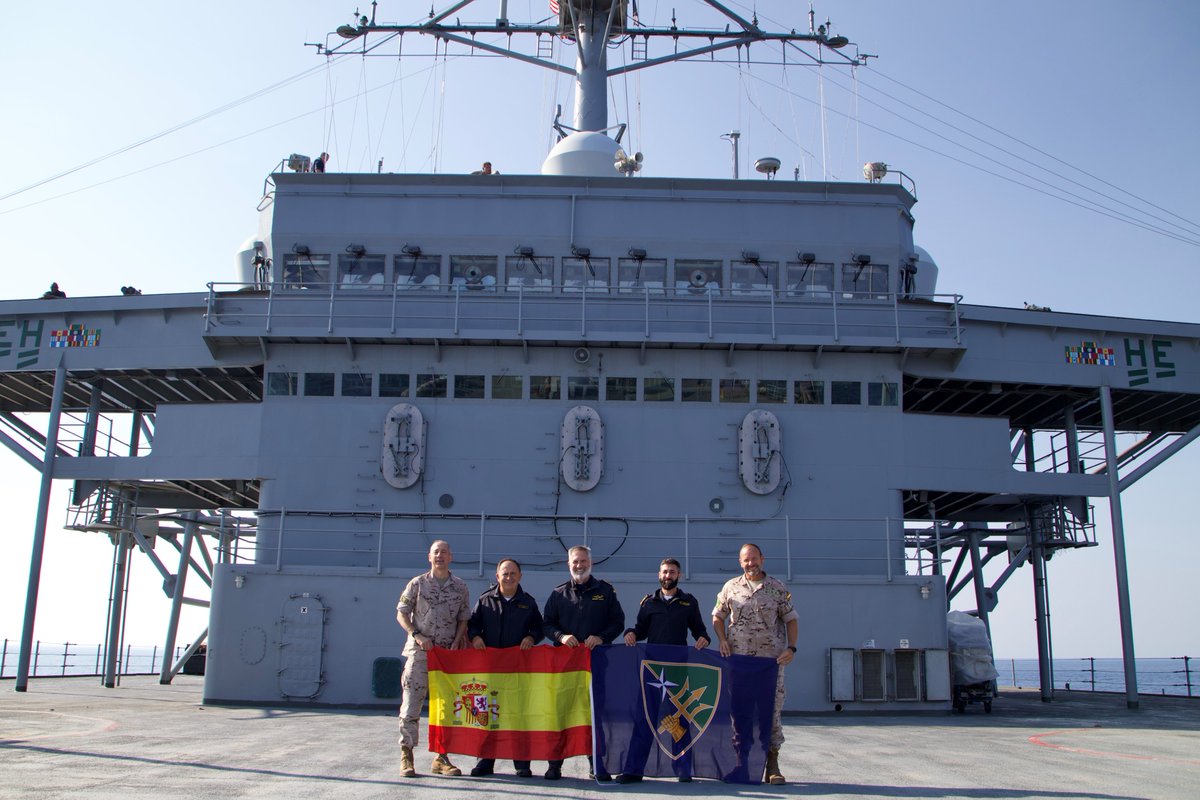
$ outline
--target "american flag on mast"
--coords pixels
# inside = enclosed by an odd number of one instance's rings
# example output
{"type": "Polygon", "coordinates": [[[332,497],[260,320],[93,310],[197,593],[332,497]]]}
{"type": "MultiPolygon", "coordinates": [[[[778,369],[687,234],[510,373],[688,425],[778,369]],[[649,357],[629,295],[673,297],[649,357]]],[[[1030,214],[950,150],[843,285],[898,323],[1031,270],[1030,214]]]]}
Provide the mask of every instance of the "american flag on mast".
{"type": "Polygon", "coordinates": [[[552,13],[556,15],[560,14],[560,6],[558,0],[549,0],[549,8],[552,13]]]}

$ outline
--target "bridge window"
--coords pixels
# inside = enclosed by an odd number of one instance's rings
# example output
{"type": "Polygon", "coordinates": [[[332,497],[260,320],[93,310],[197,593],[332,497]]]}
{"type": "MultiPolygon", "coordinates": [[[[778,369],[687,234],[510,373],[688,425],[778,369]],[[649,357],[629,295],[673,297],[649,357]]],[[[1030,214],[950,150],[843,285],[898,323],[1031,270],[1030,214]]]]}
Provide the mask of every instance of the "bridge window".
{"type": "Polygon", "coordinates": [[[554,257],[532,256],[508,256],[505,261],[506,275],[506,284],[508,291],[537,292],[551,292],[554,284],[554,257]]]}
{"type": "Polygon", "coordinates": [[[682,402],[712,402],[712,380],[708,378],[683,378],[681,384],[681,398],[682,402]]]}
{"type": "Polygon", "coordinates": [[[267,375],[267,394],[274,396],[292,396],[297,394],[297,372],[269,372],[267,375]]]}
{"type": "Polygon", "coordinates": [[[368,397],[372,396],[373,375],[360,373],[342,373],[342,395],[350,397],[368,397]]]}
{"type": "Polygon", "coordinates": [[[437,290],[443,282],[441,274],[441,256],[433,255],[411,255],[403,254],[394,256],[393,261],[394,278],[397,289],[422,289],[437,290]]]}
{"type": "Polygon", "coordinates": [[[655,401],[673,402],[675,398],[675,384],[673,378],[661,377],[645,377],[643,384],[643,390],[644,400],[648,402],[655,401]]]}
{"type": "Polygon", "coordinates": [[[837,405],[859,405],[862,403],[861,392],[861,382],[857,381],[832,381],[832,404],[837,405]]]}
{"type": "Polygon", "coordinates": [[[797,380],[794,385],[794,402],[797,404],[825,404],[825,381],[797,380]]]}
{"type": "Polygon", "coordinates": [[[848,299],[865,299],[888,300],[888,266],[880,264],[865,264],[850,263],[842,265],[841,288],[844,297],[848,299]]]}
{"type": "Polygon", "coordinates": [[[623,258],[618,260],[618,284],[620,293],[635,293],[640,294],[647,291],[652,294],[666,294],[667,263],[666,259],[645,259],[623,258]]]}
{"type": "Polygon", "coordinates": [[[492,379],[492,399],[522,399],[524,388],[524,376],[504,375],[494,375],[492,379]]]}
{"type": "Polygon", "coordinates": [[[585,288],[590,292],[607,292],[609,287],[609,280],[610,260],[606,258],[586,258],[571,257],[563,259],[563,293],[579,293],[585,288]]]}
{"type": "Polygon", "coordinates": [[[302,254],[285,254],[283,267],[282,284],[284,289],[301,289],[318,290],[328,292],[330,277],[330,255],[302,254]]]}
{"type": "Polygon", "coordinates": [[[450,283],[452,288],[459,287],[468,290],[477,290],[495,292],[498,279],[498,258],[494,256],[452,256],[450,258],[450,283]]]}
{"type": "Polygon", "coordinates": [[[532,376],[530,386],[530,399],[557,400],[562,399],[561,394],[561,380],[559,376],[532,376]]]}
{"type": "Polygon", "coordinates": [[[756,402],[760,404],[780,404],[787,403],[788,380],[779,380],[765,379],[757,381],[757,387],[756,402]]]}
{"type": "Polygon", "coordinates": [[[409,397],[410,382],[408,374],[381,373],[379,377],[379,397],[398,397],[405,398],[409,397]]]}
{"type": "Polygon", "coordinates": [[[786,266],[785,284],[786,292],[789,296],[815,300],[831,300],[833,287],[833,263],[818,263],[788,262],[786,266]]]}
{"type": "Polygon", "coordinates": [[[899,400],[898,383],[890,382],[869,382],[867,389],[867,404],[871,406],[898,406],[899,400]]]}
{"type": "Polygon", "coordinates": [[[608,377],[606,380],[606,400],[613,401],[636,401],[637,397],[637,378],[633,377],[608,377]]]}
{"type": "Polygon", "coordinates": [[[687,296],[702,296],[710,294],[717,295],[721,294],[723,262],[718,260],[676,259],[674,267],[675,294],[687,296]]]}
{"type": "Polygon", "coordinates": [[[370,255],[340,254],[338,260],[338,284],[341,289],[356,290],[369,289],[382,291],[385,284],[385,255],[370,255]]]}
{"type": "Polygon", "coordinates": [[[758,262],[752,262],[734,261],[731,266],[731,294],[743,296],[749,295],[760,296],[771,295],[776,287],[778,269],[777,262],[762,261],[758,262]]]}
{"type": "Polygon", "coordinates": [[[417,376],[415,396],[419,398],[447,398],[447,389],[448,377],[444,374],[418,374],[417,376]]]}
{"type": "Polygon", "coordinates": [[[746,403],[750,402],[750,382],[746,379],[721,379],[719,386],[719,402],[746,403]]]}
{"type": "Polygon", "coordinates": [[[457,399],[484,399],[485,376],[481,375],[456,375],[454,378],[454,397],[457,399]]]}
{"type": "Polygon", "coordinates": [[[313,396],[332,397],[335,393],[335,378],[334,373],[305,373],[304,378],[304,396],[313,396]]]}
{"type": "Polygon", "coordinates": [[[572,400],[587,401],[594,401],[599,399],[599,386],[597,377],[584,376],[586,377],[569,377],[567,380],[567,387],[568,399],[572,400]]]}

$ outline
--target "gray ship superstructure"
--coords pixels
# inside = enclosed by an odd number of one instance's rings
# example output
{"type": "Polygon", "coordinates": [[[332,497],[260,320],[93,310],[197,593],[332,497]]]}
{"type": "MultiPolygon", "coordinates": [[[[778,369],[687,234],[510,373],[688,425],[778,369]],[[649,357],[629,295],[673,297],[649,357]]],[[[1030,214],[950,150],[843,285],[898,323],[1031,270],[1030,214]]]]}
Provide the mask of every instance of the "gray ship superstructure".
{"type": "MultiPolygon", "coordinates": [[[[592,546],[596,573],[616,585],[630,621],[663,556],[680,558],[689,590],[708,603],[736,569],[736,552],[745,540],[762,546],[767,571],[789,584],[801,616],[801,650],[787,674],[791,710],[947,709],[952,701],[945,617],[951,596],[972,591],[984,619],[1012,575],[1032,573],[1039,604],[1039,645],[1048,662],[1045,568],[1054,552],[1094,545],[1091,497],[1111,498],[1119,576],[1124,574],[1119,491],[1193,439],[1200,423],[1200,325],[983,306],[939,290],[934,262],[913,240],[915,196],[873,164],[864,183],[626,177],[639,165],[585,115],[551,153],[542,175],[273,174],[259,208],[259,231],[240,254],[241,280],[182,295],[0,302],[0,396],[7,443],[51,479],[75,481],[72,527],[110,532],[118,571],[134,546],[154,555],[178,612],[190,571],[211,584],[210,628],[188,651],[207,643],[207,702],[364,704],[392,702],[377,677],[403,642],[393,611],[403,581],[424,569],[432,540],[451,542],[457,573],[479,594],[502,557],[522,562],[525,588],[541,599],[565,577],[565,549],[580,542],[592,546]],[[67,443],[58,437],[64,409],[84,416],[83,433],[67,443]],[[30,427],[20,412],[51,412],[47,434],[30,427]],[[986,583],[982,567],[994,558],[1008,559],[1001,578],[986,583]]],[[[338,32],[351,43],[390,30],[365,19],[338,32]]],[[[824,50],[845,46],[817,30],[794,36],[824,50]]],[[[464,35],[438,18],[415,28],[447,38],[464,35]]],[[[624,8],[597,3],[611,27],[624,25],[624,8]]],[[[563,3],[564,16],[593,10],[593,3],[563,3]]],[[[1128,635],[1128,598],[1122,581],[1123,628],[1128,635]]]]}

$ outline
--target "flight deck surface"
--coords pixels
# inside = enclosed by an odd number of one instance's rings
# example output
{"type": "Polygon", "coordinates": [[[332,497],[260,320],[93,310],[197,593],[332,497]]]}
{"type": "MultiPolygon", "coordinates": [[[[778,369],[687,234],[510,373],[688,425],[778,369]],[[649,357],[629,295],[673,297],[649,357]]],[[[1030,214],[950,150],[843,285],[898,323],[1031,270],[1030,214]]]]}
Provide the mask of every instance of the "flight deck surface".
{"type": "MultiPolygon", "coordinates": [[[[787,715],[781,766],[790,783],[783,786],[740,786],[701,781],[683,785],[663,779],[622,786],[589,782],[583,758],[567,760],[562,782],[545,781],[535,762],[535,778],[522,780],[511,775],[511,763],[499,761],[493,778],[440,778],[428,774],[429,755],[418,749],[418,779],[399,779],[395,713],[367,710],[202,706],[200,677],[179,676],[172,686],[160,686],[154,677],[127,677],[116,690],[101,689],[94,678],[38,679],[26,694],[13,692],[10,680],[0,684],[0,795],[9,798],[172,796],[180,798],[239,797],[406,798],[440,800],[448,795],[507,797],[687,796],[864,798],[871,797],[982,798],[1194,798],[1200,796],[1200,699],[1142,696],[1139,710],[1127,711],[1123,695],[1063,693],[1052,703],[1041,703],[1036,691],[1003,690],[990,715],[973,705],[963,714],[787,715]]],[[[452,760],[466,771],[474,760],[460,755],[452,760]]]]}

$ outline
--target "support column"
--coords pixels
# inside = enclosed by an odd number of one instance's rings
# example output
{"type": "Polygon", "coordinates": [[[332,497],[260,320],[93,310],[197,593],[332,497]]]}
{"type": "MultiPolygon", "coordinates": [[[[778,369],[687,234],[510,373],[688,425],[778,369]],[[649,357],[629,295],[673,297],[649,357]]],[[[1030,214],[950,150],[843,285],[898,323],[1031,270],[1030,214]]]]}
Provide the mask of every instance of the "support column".
{"type": "Polygon", "coordinates": [[[58,444],[58,435],[65,389],[66,369],[61,363],[56,367],[51,407],[47,430],[45,450],[42,462],[42,472],[31,552],[30,568],[18,663],[14,689],[19,692],[27,691],[34,632],[34,626],[44,548],[49,503],[58,444]]]}
{"type": "Polygon", "coordinates": [[[1080,458],[1077,425],[1073,406],[1068,406],[1064,411],[1064,424],[1070,473],[1079,473],[1083,472],[1080,458]]]}
{"type": "Polygon", "coordinates": [[[172,665],[174,649],[178,631],[181,608],[183,603],[186,580],[190,563],[190,554],[197,526],[194,515],[190,515],[184,527],[184,538],[180,551],[180,559],[172,594],[172,605],[169,620],[160,675],[160,684],[170,684],[173,677],[172,665]]]}
{"type": "Polygon", "coordinates": [[[967,535],[973,582],[977,607],[977,615],[983,621],[988,632],[989,641],[991,637],[986,594],[986,587],[984,583],[982,561],[980,557],[979,546],[980,534],[972,532],[967,535]]]}
{"type": "MultiPolygon", "coordinates": [[[[1046,566],[1043,540],[1034,511],[1026,504],[1025,512],[1033,580],[1036,634],[1038,654],[1040,697],[1043,702],[1050,702],[1053,698],[1054,683],[1046,584],[1046,566]]],[[[1036,472],[1036,453],[1034,447],[1034,431],[1027,427],[1023,432],[1024,454],[1027,472],[1036,472]]],[[[1069,438],[1068,451],[1072,450],[1069,438]]]]}
{"type": "Polygon", "coordinates": [[[1122,645],[1122,652],[1126,690],[1126,702],[1129,709],[1139,709],[1136,668],[1134,652],[1133,630],[1126,560],[1122,510],[1115,437],[1115,427],[1110,386],[1099,387],[1104,432],[1107,474],[1109,481],[1111,522],[1122,645]]]}
{"type": "Polygon", "coordinates": [[[1047,591],[1045,556],[1041,534],[1030,520],[1029,538],[1030,542],[1030,561],[1033,573],[1035,616],[1039,669],[1040,695],[1042,702],[1050,702],[1053,698],[1053,676],[1047,591]]]}
{"type": "Polygon", "coordinates": [[[103,684],[107,688],[115,688],[118,680],[117,664],[120,653],[121,637],[125,605],[125,587],[129,553],[132,536],[128,531],[121,530],[116,543],[115,562],[112,583],[112,595],[110,601],[110,613],[108,629],[108,636],[103,684]]]}

